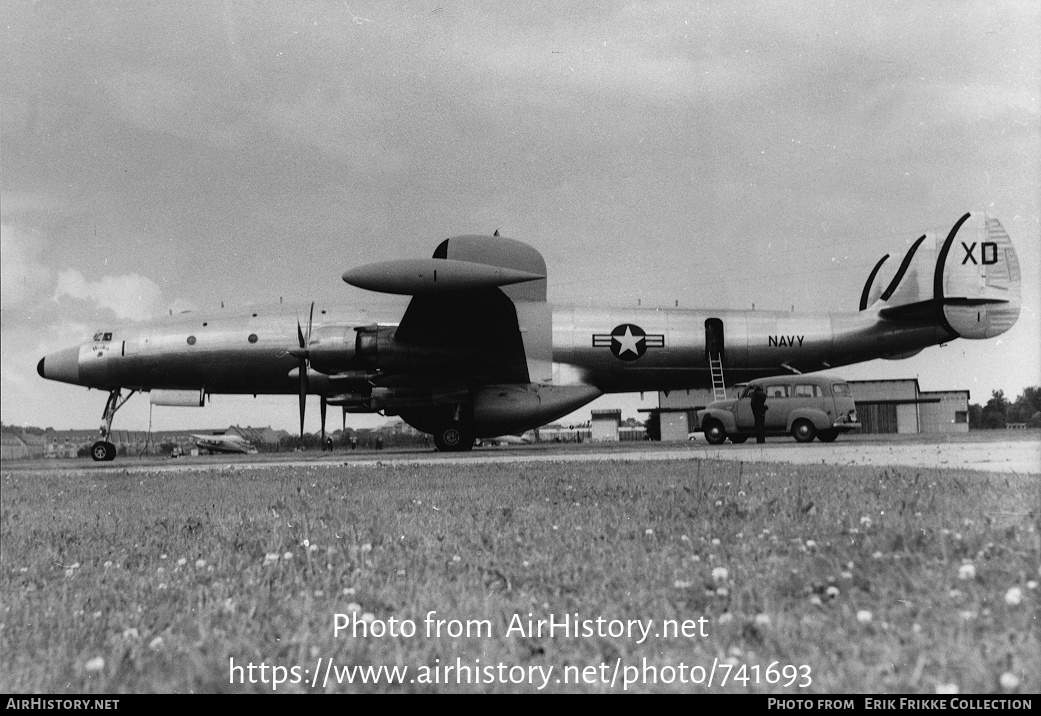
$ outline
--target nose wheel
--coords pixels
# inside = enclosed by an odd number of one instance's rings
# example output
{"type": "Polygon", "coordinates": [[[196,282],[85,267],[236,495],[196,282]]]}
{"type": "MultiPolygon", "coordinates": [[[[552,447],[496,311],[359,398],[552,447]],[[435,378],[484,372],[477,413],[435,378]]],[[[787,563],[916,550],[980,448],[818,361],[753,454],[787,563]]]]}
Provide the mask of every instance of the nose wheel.
{"type": "Polygon", "coordinates": [[[91,456],[94,461],[114,461],[116,454],[116,448],[112,443],[105,441],[98,441],[93,444],[91,448],[91,456]]]}

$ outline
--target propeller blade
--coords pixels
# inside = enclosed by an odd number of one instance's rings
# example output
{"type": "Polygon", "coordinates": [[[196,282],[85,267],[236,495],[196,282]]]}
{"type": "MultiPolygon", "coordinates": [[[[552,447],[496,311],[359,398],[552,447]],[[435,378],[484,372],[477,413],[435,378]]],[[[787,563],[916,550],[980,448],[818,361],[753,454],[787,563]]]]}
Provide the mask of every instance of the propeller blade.
{"type": "Polygon", "coordinates": [[[304,432],[304,421],[306,406],[306,397],[308,385],[306,360],[301,358],[300,363],[299,390],[300,435],[302,439],[304,432]]]}
{"type": "Polygon", "coordinates": [[[342,431],[345,432],[346,426],[347,406],[343,404],[342,409],[342,431]]]}
{"type": "Polygon", "coordinates": [[[324,449],[325,441],[325,427],[326,421],[327,401],[325,396],[323,395],[320,400],[321,433],[321,440],[324,449]]]}
{"type": "Polygon", "coordinates": [[[306,349],[306,345],[304,336],[301,327],[299,320],[298,321],[297,326],[298,340],[300,349],[306,349]]]}
{"type": "Polygon", "coordinates": [[[307,347],[309,348],[311,332],[313,320],[313,315],[315,303],[312,300],[310,307],[310,312],[307,331],[306,337],[307,343],[307,347]]]}

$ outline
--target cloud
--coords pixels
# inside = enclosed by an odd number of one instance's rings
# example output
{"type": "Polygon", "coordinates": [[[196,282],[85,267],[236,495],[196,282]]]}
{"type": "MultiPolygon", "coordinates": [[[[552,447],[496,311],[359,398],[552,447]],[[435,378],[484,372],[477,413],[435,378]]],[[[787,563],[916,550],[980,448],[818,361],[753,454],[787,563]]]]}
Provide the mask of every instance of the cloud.
{"type": "Polygon", "coordinates": [[[0,308],[6,312],[26,302],[38,294],[46,290],[50,283],[52,272],[38,260],[43,247],[43,241],[37,232],[27,230],[19,226],[6,223],[0,226],[0,308]]]}
{"type": "Polygon", "coordinates": [[[98,308],[111,310],[119,319],[142,320],[147,319],[157,314],[161,303],[161,291],[158,285],[150,279],[135,273],[116,276],[105,276],[94,282],[89,282],[79,271],[68,269],[58,274],[54,297],[55,301],[64,296],[69,296],[75,299],[94,302],[98,308]]]}

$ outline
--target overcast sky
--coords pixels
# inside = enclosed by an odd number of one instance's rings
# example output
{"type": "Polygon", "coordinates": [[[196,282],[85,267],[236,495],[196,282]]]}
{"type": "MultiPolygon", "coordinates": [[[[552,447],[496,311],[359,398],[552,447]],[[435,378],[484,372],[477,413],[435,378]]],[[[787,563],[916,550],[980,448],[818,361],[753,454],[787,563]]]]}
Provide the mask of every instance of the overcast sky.
{"type": "MultiPolygon", "coordinates": [[[[841,370],[849,378],[918,377],[923,390],[968,389],[981,404],[998,388],[1012,396],[1041,381],[1041,227],[1041,68],[1038,2],[691,3],[541,3],[363,2],[0,2],[0,175],[2,182],[2,421],[64,428],[97,426],[105,395],[39,379],[34,368],[41,355],[79,342],[99,327],[185,309],[310,300],[374,304],[383,299],[343,284],[342,271],[369,261],[428,256],[443,237],[499,231],[534,245],[547,257],[552,302],[656,306],[856,310],[862,285],[876,259],[902,251],[926,229],[944,233],[965,211],[985,209],[1003,221],[1021,257],[1024,307],[1017,327],[997,340],[956,342],[904,361],[877,361],[841,370]]],[[[155,409],[155,428],[226,426],[232,422],[295,429],[296,398],[215,397],[208,410],[155,409]]],[[[144,429],[148,421],[147,399],[135,398],[116,419],[115,428],[144,429]]],[[[608,396],[592,406],[635,408],[637,399],[608,396]]]]}

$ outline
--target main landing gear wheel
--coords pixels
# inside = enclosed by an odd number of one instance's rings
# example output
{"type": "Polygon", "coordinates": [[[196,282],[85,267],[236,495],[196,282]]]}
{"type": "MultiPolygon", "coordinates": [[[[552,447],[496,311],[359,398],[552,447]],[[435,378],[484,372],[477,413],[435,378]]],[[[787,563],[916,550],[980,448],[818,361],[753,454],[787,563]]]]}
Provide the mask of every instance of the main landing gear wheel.
{"type": "Polygon", "coordinates": [[[111,461],[115,459],[116,455],[116,451],[115,447],[112,443],[105,441],[98,441],[93,444],[91,448],[91,456],[94,461],[111,461]]]}
{"type": "Polygon", "coordinates": [[[434,443],[438,451],[445,452],[455,452],[468,451],[473,448],[475,436],[472,431],[458,424],[452,424],[441,428],[434,435],[434,443]]]}
{"type": "Polygon", "coordinates": [[[704,434],[707,441],[713,445],[719,445],[724,443],[727,437],[724,426],[718,420],[710,420],[704,427],[704,434]]]}
{"type": "Polygon", "coordinates": [[[817,434],[816,428],[810,421],[802,419],[795,422],[792,427],[792,434],[796,441],[803,443],[812,442],[817,434]]]}

